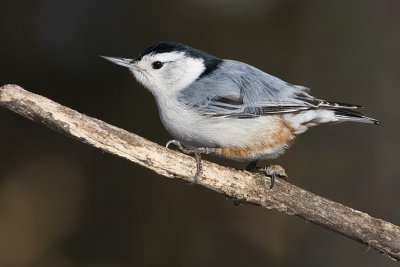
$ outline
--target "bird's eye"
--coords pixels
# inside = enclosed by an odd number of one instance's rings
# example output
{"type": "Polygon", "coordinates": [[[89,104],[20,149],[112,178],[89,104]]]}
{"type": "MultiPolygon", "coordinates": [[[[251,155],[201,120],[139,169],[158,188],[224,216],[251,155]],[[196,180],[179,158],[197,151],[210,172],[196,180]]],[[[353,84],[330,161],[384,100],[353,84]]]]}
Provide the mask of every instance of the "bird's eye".
{"type": "Polygon", "coordinates": [[[153,70],[154,69],[160,69],[163,65],[163,63],[159,61],[156,61],[152,63],[153,70]]]}

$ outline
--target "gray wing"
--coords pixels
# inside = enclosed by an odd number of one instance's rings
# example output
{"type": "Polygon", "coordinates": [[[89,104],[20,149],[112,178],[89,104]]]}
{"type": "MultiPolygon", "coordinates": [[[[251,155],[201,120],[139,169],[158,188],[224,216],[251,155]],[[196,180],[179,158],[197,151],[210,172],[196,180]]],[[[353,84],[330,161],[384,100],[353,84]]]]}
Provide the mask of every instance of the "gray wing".
{"type": "MultiPolygon", "coordinates": [[[[221,116],[243,118],[250,118],[270,114],[293,113],[305,110],[327,107],[340,104],[331,103],[314,98],[307,93],[308,88],[290,84],[249,65],[239,62],[231,60],[225,60],[218,68],[208,75],[196,81],[183,90],[178,96],[179,100],[190,107],[195,109],[203,115],[212,116],[221,116]]],[[[348,107],[353,108],[353,105],[342,104],[348,107]]]]}

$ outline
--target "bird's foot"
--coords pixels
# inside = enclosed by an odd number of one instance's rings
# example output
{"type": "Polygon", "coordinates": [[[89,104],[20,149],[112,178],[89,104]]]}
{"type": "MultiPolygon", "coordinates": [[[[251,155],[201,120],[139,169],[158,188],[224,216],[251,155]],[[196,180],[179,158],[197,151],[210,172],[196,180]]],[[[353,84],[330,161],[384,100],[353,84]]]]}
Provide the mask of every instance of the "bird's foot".
{"type": "Polygon", "coordinates": [[[194,185],[198,183],[201,178],[203,173],[202,168],[201,154],[207,154],[216,151],[216,149],[214,148],[189,148],[191,149],[186,148],[177,140],[169,140],[171,141],[167,142],[166,147],[167,149],[172,144],[176,145],[180,151],[186,154],[194,154],[194,159],[195,157],[197,167],[196,174],[195,174],[193,182],[189,183],[189,185],[194,185]]]}
{"type": "Polygon", "coordinates": [[[271,181],[270,189],[272,189],[275,183],[275,179],[276,177],[281,178],[285,180],[287,180],[288,176],[286,173],[286,171],[279,165],[269,165],[268,167],[262,168],[265,170],[263,170],[266,175],[270,177],[271,181]]]}
{"type": "Polygon", "coordinates": [[[270,165],[267,167],[257,167],[256,164],[258,163],[253,161],[248,165],[246,169],[247,171],[256,172],[261,172],[263,173],[271,179],[270,189],[272,189],[273,188],[275,183],[276,177],[281,178],[287,180],[288,176],[283,168],[279,165],[270,165]]]}
{"type": "Polygon", "coordinates": [[[181,152],[185,153],[186,154],[193,154],[195,152],[194,149],[188,149],[183,146],[178,140],[171,140],[167,142],[166,147],[167,149],[172,144],[177,146],[181,152]]]}

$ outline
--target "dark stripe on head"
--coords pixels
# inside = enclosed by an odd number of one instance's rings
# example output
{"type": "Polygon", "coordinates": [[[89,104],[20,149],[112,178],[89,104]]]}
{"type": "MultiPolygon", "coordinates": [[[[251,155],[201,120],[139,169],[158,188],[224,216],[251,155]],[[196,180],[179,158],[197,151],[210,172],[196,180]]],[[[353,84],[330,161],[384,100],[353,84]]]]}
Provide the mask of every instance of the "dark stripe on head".
{"type": "Polygon", "coordinates": [[[211,73],[221,64],[223,60],[219,58],[209,54],[203,51],[196,49],[180,43],[172,42],[160,42],[162,43],[155,44],[149,47],[142,52],[135,60],[140,61],[144,55],[148,55],[153,53],[156,54],[172,52],[184,52],[186,56],[194,58],[199,58],[203,59],[206,68],[200,76],[201,77],[205,76],[211,73]]]}

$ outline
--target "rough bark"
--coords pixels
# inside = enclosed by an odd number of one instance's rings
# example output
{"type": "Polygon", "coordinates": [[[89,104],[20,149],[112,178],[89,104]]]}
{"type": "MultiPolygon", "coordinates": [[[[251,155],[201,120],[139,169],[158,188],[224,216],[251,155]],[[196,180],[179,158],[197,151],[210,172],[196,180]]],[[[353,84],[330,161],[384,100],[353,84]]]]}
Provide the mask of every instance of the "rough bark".
{"type": "MultiPolygon", "coordinates": [[[[261,206],[268,209],[274,209],[289,215],[294,215],[329,229],[373,248],[395,260],[400,260],[400,227],[393,224],[321,197],[293,185],[281,179],[277,180],[274,188],[270,190],[264,175],[246,172],[203,161],[203,176],[199,184],[230,197],[242,203],[247,203],[261,206]]],[[[159,174],[169,178],[179,178],[192,181],[196,170],[195,160],[191,157],[176,151],[168,149],[134,134],[78,112],[41,96],[29,92],[16,85],[6,85],[0,88],[0,105],[10,110],[68,136],[112,154],[122,157],[150,169],[159,174]]]]}

